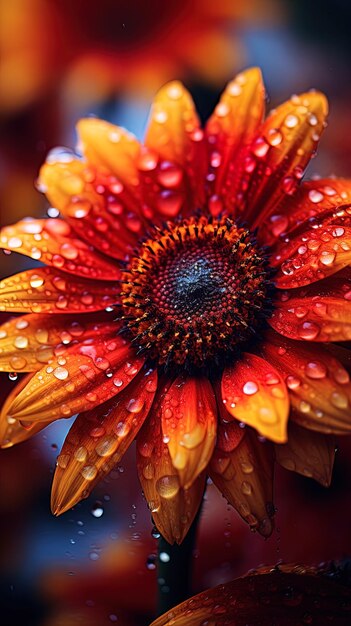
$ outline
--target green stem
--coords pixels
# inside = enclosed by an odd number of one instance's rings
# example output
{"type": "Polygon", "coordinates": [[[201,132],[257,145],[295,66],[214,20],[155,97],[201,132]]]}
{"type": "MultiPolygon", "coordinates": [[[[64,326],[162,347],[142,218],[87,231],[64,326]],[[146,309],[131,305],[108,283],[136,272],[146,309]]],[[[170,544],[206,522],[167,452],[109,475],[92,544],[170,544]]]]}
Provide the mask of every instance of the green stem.
{"type": "Polygon", "coordinates": [[[181,545],[170,545],[161,535],[158,542],[158,615],[163,614],[192,595],[191,590],[193,562],[193,555],[195,547],[197,530],[200,517],[200,510],[194,519],[193,523],[181,545]]]}

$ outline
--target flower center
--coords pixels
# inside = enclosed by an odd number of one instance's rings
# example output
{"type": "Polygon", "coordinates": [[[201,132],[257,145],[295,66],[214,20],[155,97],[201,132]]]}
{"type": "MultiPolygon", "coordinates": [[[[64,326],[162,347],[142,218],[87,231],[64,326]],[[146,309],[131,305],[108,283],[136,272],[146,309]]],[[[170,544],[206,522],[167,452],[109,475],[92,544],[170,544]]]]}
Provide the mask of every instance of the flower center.
{"type": "Polygon", "coordinates": [[[217,219],[192,218],[177,224],[169,224],[162,230],[155,228],[154,236],[143,242],[124,273],[122,299],[124,321],[134,336],[134,343],[146,350],[161,364],[184,364],[199,367],[222,358],[225,353],[232,352],[238,344],[250,339],[262,321],[270,312],[268,294],[271,285],[265,255],[257,246],[249,231],[236,225],[234,221],[226,218],[217,219]]]}

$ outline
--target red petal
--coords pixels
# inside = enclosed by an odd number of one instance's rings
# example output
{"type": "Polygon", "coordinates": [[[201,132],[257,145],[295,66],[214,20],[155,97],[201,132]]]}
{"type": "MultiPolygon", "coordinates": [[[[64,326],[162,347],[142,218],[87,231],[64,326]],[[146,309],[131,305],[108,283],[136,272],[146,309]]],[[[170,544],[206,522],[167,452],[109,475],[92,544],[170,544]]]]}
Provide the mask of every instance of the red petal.
{"type": "Polygon", "coordinates": [[[188,489],[183,488],[180,483],[178,472],[174,467],[167,445],[164,440],[161,426],[162,408],[165,396],[171,384],[171,382],[163,384],[156,398],[150,414],[137,438],[137,463],[140,482],[155,524],[165,539],[172,545],[175,541],[179,544],[183,541],[191,525],[200,505],[205,490],[205,472],[202,472],[188,489]]]}
{"type": "Polygon", "coordinates": [[[273,499],[273,475],[274,463],[273,450],[270,443],[263,443],[259,441],[255,432],[246,429],[243,437],[238,446],[231,450],[225,449],[221,441],[230,435],[231,430],[237,428],[237,424],[233,423],[219,426],[219,438],[210,463],[209,473],[214,483],[228,501],[238,512],[245,521],[255,530],[266,537],[272,533],[273,527],[272,518],[274,514],[273,499]]]}
{"type": "Polygon", "coordinates": [[[275,285],[281,289],[290,289],[310,284],[331,275],[350,264],[351,260],[351,228],[330,225],[318,230],[305,231],[284,244],[280,243],[270,261],[272,266],[278,269],[275,279],[275,285]]]}
{"type": "Polygon", "coordinates": [[[115,335],[119,327],[113,319],[105,313],[91,316],[85,316],[78,322],[76,316],[60,315],[51,316],[31,314],[15,318],[4,324],[0,327],[0,371],[24,371],[36,371],[53,359],[54,355],[62,354],[67,347],[86,340],[103,336],[115,335]]]}
{"type": "Polygon", "coordinates": [[[26,271],[0,281],[0,311],[34,313],[84,313],[101,310],[116,303],[120,292],[120,286],[106,282],[86,280],[65,274],[52,268],[46,267],[39,268],[26,271]]]}
{"type": "Polygon", "coordinates": [[[271,331],[267,335],[267,340],[260,345],[260,351],[277,369],[284,378],[289,391],[290,401],[294,411],[290,417],[301,425],[311,429],[327,433],[346,434],[351,432],[351,423],[349,414],[351,401],[351,389],[350,376],[338,359],[334,358],[330,352],[319,344],[312,345],[287,339],[271,331]]]}
{"type": "Polygon", "coordinates": [[[279,333],[293,339],[323,342],[351,340],[351,276],[349,268],[337,275],[299,289],[277,292],[274,303],[274,310],[272,315],[268,320],[269,324],[279,333]]]}
{"type": "Polygon", "coordinates": [[[245,219],[251,221],[255,227],[289,194],[295,190],[311,157],[317,146],[319,137],[324,127],[326,117],[328,110],[327,102],[323,94],[316,92],[311,92],[294,96],[271,113],[261,127],[256,137],[241,159],[241,166],[235,174],[236,183],[233,187],[233,201],[245,215],[245,219]]]}
{"type": "Polygon", "coordinates": [[[89,164],[94,166],[105,173],[114,175],[133,193],[138,184],[138,174],[136,166],[136,162],[140,151],[140,145],[135,136],[128,132],[122,128],[96,118],[86,118],[80,120],[77,125],[77,131],[80,138],[80,147],[89,164]]]}
{"type": "Polygon", "coordinates": [[[144,359],[135,357],[127,342],[116,336],[115,338],[97,342],[88,341],[75,347],[68,349],[65,355],[53,360],[49,367],[45,367],[35,374],[27,386],[17,397],[9,410],[10,416],[24,421],[38,421],[68,417],[75,414],[95,407],[116,395],[130,383],[143,365],[144,359]]]}
{"type": "Polygon", "coordinates": [[[11,447],[16,444],[24,441],[30,438],[50,424],[52,420],[44,422],[33,423],[25,427],[17,420],[16,420],[8,416],[8,409],[13,401],[20,392],[29,382],[32,377],[32,374],[24,376],[21,380],[12,390],[7,397],[1,409],[0,416],[0,448],[6,448],[11,447]]]}
{"type": "Polygon", "coordinates": [[[243,149],[251,142],[262,120],[264,112],[264,87],[260,70],[256,68],[252,68],[240,74],[228,84],[213,114],[209,119],[205,129],[208,140],[210,153],[210,172],[208,193],[210,197],[209,207],[216,206],[215,198],[217,198],[217,205],[223,201],[228,212],[233,212],[233,203],[230,198],[231,182],[238,168],[243,149]]]}
{"type": "Polygon", "coordinates": [[[351,181],[346,179],[337,179],[331,178],[303,182],[297,192],[287,198],[283,204],[273,210],[270,216],[266,218],[259,232],[258,237],[263,243],[270,245],[286,237],[286,233],[296,233],[302,229],[306,231],[306,223],[308,228],[330,223],[347,227],[351,226],[350,206],[351,202],[351,181]]]}
{"type": "Polygon", "coordinates": [[[180,604],[155,620],[150,626],[243,626],[294,626],[306,624],[345,626],[349,624],[351,595],[348,587],[339,584],[329,577],[320,575],[305,566],[275,565],[260,571],[253,573],[202,592],[180,604]]]}
{"type": "Polygon", "coordinates": [[[188,488],[207,466],[212,454],[215,444],[217,417],[217,412],[215,398],[211,384],[206,377],[195,377],[182,375],[175,380],[165,396],[162,406],[162,431],[167,444],[174,468],[178,471],[180,483],[183,487],[188,488]]]}
{"type": "Polygon", "coordinates": [[[234,365],[228,366],[224,369],[222,380],[222,395],[227,411],[238,420],[252,426],[262,435],[273,441],[280,443],[285,442],[287,437],[286,432],[289,409],[289,401],[286,386],[281,376],[272,365],[258,356],[247,353],[243,353],[234,365]]]}
{"type": "Polygon", "coordinates": [[[316,480],[324,486],[328,487],[331,482],[335,453],[335,442],[332,438],[320,433],[309,431],[292,422],[289,423],[288,443],[281,445],[275,445],[275,455],[277,462],[285,468],[316,480]]]}
{"type": "Polygon", "coordinates": [[[61,211],[80,237],[104,253],[115,258],[124,258],[127,250],[131,250],[136,244],[140,236],[143,224],[140,210],[141,202],[137,201],[115,176],[110,173],[104,175],[85,162],[74,158],[68,163],[53,161],[51,156],[49,161],[41,168],[39,181],[50,202],[61,211]]]}
{"type": "Polygon", "coordinates": [[[25,219],[11,226],[4,227],[1,232],[0,247],[23,254],[68,273],[92,279],[105,280],[117,280],[120,276],[120,271],[117,265],[101,255],[81,240],[76,237],[74,232],[68,223],[59,219],[25,219]]]}
{"type": "Polygon", "coordinates": [[[135,377],[128,387],[115,398],[94,410],[78,415],[68,434],[57,460],[57,465],[53,481],[51,505],[54,514],[61,514],[73,506],[84,497],[88,496],[97,482],[103,478],[120,460],[136,436],[148,414],[157,388],[157,370],[149,369],[135,377]]]}

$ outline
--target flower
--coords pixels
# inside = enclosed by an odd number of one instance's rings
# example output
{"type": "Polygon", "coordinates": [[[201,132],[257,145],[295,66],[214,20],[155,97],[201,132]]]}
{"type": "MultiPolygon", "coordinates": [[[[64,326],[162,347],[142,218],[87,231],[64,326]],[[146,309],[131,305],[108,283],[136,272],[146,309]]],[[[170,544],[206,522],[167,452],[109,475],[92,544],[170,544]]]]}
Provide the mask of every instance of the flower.
{"type": "Polygon", "coordinates": [[[27,255],[46,264],[0,282],[0,308],[5,311],[28,313],[7,322],[0,328],[2,371],[30,372],[7,398],[1,413],[0,436],[5,447],[27,438],[54,420],[78,414],[59,455],[53,483],[52,508],[55,515],[64,512],[90,493],[93,487],[119,460],[137,437],[137,464],[141,484],[156,526],[169,542],[182,541],[199,507],[207,474],[252,528],[269,537],[273,527],[272,483],[274,462],[329,485],[335,450],[334,436],[350,433],[350,354],[336,343],[350,340],[350,181],[339,179],[300,181],[325,125],[327,105],[324,95],[314,91],[293,97],[264,119],[264,89],[259,69],[253,68],[237,76],[227,87],[205,129],[201,129],[190,95],[178,81],[166,85],[155,98],[144,146],[123,129],[94,118],[80,120],[78,127],[82,157],[58,149],[50,154],[39,175],[39,185],[62,218],[24,220],[1,231],[1,247],[27,255]]]}
{"type": "Polygon", "coordinates": [[[200,626],[204,624],[234,624],[240,626],[253,625],[268,626],[272,624],[284,624],[288,626],[317,623],[321,625],[332,624],[343,626],[349,623],[350,592],[348,574],[348,564],[331,562],[323,568],[316,568],[309,566],[288,564],[264,567],[229,582],[202,592],[180,604],[155,620],[151,626],[200,626]]]}

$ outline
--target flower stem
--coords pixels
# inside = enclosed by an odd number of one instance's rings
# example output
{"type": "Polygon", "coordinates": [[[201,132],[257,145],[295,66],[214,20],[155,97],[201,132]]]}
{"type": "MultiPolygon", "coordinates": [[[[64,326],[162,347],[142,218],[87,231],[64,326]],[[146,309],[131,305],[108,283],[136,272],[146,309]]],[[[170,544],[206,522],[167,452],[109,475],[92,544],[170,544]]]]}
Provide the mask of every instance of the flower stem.
{"type": "Polygon", "coordinates": [[[192,595],[191,591],[193,556],[195,546],[197,530],[200,517],[200,510],[194,520],[191,527],[181,545],[176,544],[170,545],[161,535],[158,542],[158,615],[163,614],[192,595]]]}

